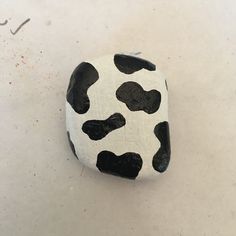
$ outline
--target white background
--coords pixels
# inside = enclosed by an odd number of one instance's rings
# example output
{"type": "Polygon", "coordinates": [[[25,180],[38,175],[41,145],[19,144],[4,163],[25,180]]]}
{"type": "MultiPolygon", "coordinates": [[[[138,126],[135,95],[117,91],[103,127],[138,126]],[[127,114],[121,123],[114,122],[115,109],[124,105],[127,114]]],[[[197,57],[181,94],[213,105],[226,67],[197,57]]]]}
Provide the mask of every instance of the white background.
{"type": "Polygon", "coordinates": [[[68,235],[91,236],[158,236],[236,236],[236,158],[235,154],[236,138],[235,130],[236,126],[236,6],[235,0],[129,0],[110,1],[106,0],[59,0],[0,0],[0,23],[8,18],[8,24],[0,28],[0,236],[61,236],[68,235]],[[99,173],[84,167],[74,158],[68,144],[65,132],[65,93],[70,75],[75,67],[83,60],[109,53],[139,51],[146,55],[167,76],[169,87],[169,111],[171,130],[172,160],[167,172],[153,181],[132,181],[99,173]],[[10,32],[28,17],[32,19],[14,37],[10,32]]]}

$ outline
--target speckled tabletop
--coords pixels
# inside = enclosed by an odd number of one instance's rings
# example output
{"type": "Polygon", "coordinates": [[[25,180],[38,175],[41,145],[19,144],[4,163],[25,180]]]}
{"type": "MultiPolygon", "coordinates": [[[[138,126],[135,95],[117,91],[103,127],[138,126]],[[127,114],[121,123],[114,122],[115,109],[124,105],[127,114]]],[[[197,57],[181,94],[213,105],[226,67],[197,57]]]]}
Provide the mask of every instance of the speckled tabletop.
{"type": "Polygon", "coordinates": [[[93,235],[124,236],[132,235],[143,236],[236,236],[236,161],[235,152],[236,136],[235,132],[236,124],[236,3],[232,0],[181,0],[177,1],[145,0],[95,0],[48,1],[24,0],[0,0],[0,23],[8,22],[4,25],[0,25],[0,114],[0,231],[2,236],[55,236],[74,235],[89,236],[93,235]],[[86,168],[75,159],[69,147],[65,130],[65,93],[69,78],[73,70],[82,60],[116,52],[141,52],[154,62],[167,77],[169,88],[169,111],[171,134],[172,158],[168,171],[154,180],[146,181],[133,181],[99,173],[86,168]],[[14,32],[20,24],[29,18],[31,19],[14,35],[9,31],[14,32]]]}

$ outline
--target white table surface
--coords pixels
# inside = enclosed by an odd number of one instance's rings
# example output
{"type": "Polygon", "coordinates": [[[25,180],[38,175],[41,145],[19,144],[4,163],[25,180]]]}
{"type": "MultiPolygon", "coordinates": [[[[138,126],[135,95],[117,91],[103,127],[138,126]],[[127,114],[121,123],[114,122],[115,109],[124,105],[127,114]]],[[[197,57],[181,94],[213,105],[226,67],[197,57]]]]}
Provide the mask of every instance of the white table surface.
{"type": "Polygon", "coordinates": [[[69,0],[0,0],[0,23],[8,18],[8,24],[0,27],[0,197],[0,236],[6,236],[129,236],[236,236],[236,133],[236,4],[234,0],[118,0],[69,0]],[[75,67],[83,60],[104,54],[120,52],[138,52],[142,52],[147,58],[156,63],[158,67],[167,77],[169,86],[169,110],[171,130],[172,158],[168,171],[153,181],[132,181],[95,172],[81,165],[74,157],[69,147],[65,131],[65,93],[70,75],[75,67]],[[15,36],[10,33],[10,29],[15,30],[26,18],[32,18],[15,36]]]}

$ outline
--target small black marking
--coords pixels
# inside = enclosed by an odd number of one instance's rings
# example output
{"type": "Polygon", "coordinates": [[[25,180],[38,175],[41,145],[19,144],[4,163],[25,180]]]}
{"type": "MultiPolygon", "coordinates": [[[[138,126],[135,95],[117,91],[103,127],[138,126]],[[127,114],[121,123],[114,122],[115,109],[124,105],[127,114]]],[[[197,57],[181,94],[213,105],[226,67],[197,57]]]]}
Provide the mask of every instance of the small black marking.
{"type": "Polygon", "coordinates": [[[72,74],[69,85],[67,91],[67,100],[68,102],[77,113],[82,114],[86,113],[89,110],[90,104],[89,98],[87,94],[87,91],[91,85],[95,83],[98,80],[99,76],[97,70],[90,63],[84,62],[79,65],[76,68],[72,74]]]}
{"type": "Polygon", "coordinates": [[[133,111],[137,111],[142,110],[147,113],[150,114],[154,113],[159,109],[161,101],[161,94],[159,91],[155,90],[145,91],[138,83],[134,82],[125,82],[117,89],[116,94],[117,99],[122,102],[125,103],[129,110],[133,111]]]}
{"type": "Polygon", "coordinates": [[[102,172],[120,176],[132,179],[135,179],[137,176],[142,167],[142,163],[143,163],[142,159],[140,155],[136,153],[128,152],[120,156],[115,155],[113,152],[107,151],[103,151],[98,154],[97,161],[96,167],[102,172]]]}
{"type": "Polygon", "coordinates": [[[0,26],[3,26],[7,24],[8,22],[7,18],[4,22],[0,23],[0,26]]]}
{"type": "Polygon", "coordinates": [[[161,173],[165,171],[167,168],[169,164],[171,152],[170,142],[169,131],[169,125],[167,121],[164,121],[155,126],[154,131],[155,136],[157,137],[160,142],[161,145],[159,149],[155,155],[154,155],[152,163],[154,169],[159,172],[161,173]]]}
{"type": "Polygon", "coordinates": [[[154,71],[156,70],[156,66],[150,62],[146,60],[136,57],[128,55],[120,54],[115,54],[114,59],[114,63],[119,71],[124,73],[127,74],[131,74],[142,69],[145,69],[150,71],[154,71]]]}
{"type": "Polygon", "coordinates": [[[10,32],[13,34],[11,35],[15,35],[24,25],[30,21],[30,18],[29,18],[26,20],[18,26],[18,28],[13,32],[10,28],[10,32]]]}
{"type": "Polygon", "coordinates": [[[166,79],[165,82],[166,89],[168,92],[168,85],[166,79]]]}
{"type": "Polygon", "coordinates": [[[70,146],[73,153],[78,160],[78,156],[76,154],[75,148],[73,143],[70,137],[70,135],[69,131],[67,131],[67,135],[69,143],[70,146]]]}
{"type": "Polygon", "coordinates": [[[105,120],[90,120],[85,122],[82,127],[83,132],[87,134],[91,140],[99,140],[103,138],[109,133],[115,130],[116,129],[120,128],[125,125],[126,122],[124,117],[119,113],[115,113],[105,120]]]}

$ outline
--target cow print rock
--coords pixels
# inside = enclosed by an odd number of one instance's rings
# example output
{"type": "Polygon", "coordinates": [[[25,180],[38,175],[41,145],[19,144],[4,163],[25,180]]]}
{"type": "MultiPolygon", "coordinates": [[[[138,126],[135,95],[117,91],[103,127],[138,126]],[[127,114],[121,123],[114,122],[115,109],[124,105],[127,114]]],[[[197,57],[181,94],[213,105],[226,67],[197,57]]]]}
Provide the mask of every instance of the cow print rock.
{"type": "Polygon", "coordinates": [[[123,177],[131,179],[152,178],[166,170],[169,164],[171,152],[170,147],[168,117],[168,91],[167,82],[162,74],[154,64],[145,59],[135,56],[120,54],[109,55],[85,62],[76,67],[70,79],[66,99],[66,124],[70,146],[74,154],[84,165],[101,172],[123,177]]]}

